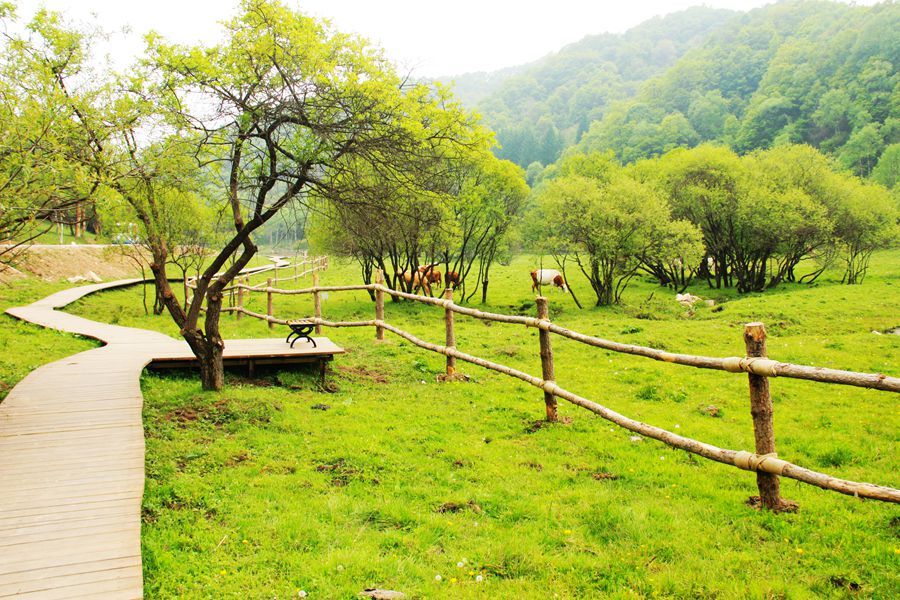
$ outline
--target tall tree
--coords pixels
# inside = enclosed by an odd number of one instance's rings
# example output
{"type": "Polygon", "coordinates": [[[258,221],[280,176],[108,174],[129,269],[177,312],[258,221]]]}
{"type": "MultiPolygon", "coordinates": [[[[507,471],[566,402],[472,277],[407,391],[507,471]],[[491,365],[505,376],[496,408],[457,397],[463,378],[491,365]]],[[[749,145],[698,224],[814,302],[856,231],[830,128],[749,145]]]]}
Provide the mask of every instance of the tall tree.
{"type": "Polygon", "coordinates": [[[201,379],[205,389],[219,389],[223,384],[223,341],[218,327],[224,289],[257,252],[253,234],[286,206],[318,196],[339,204],[346,198],[365,198],[366,180],[353,175],[364,171],[402,187],[413,187],[440,162],[434,157],[454,152],[454,147],[477,143],[472,128],[474,120],[451,102],[443,89],[408,84],[397,76],[386,59],[360,39],[333,31],[329,26],[271,0],[243,0],[238,16],[226,22],[224,41],[211,47],[185,47],[168,44],[154,35],[150,39],[150,63],[154,68],[162,105],[171,109],[171,123],[200,137],[196,156],[221,173],[221,196],[230,215],[234,231],[210,261],[198,281],[194,302],[185,307],[168,287],[164,267],[155,263],[153,270],[168,310],[201,363],[201,379]],[[206,308],[202,328],[200,308],[206,308]]]}
{"type": "Polygon", "coordinates": [[[76,32],[60,26],[59,16],[41,9],[27,25],[18,22],[11,4],[0,2],[0,52],[4,53],[0,66],[0,242],[0,268],[17,254],[18,247],[57,225],[69,225],[77,235],[92,214],[91,204],[99,185],[99,174],[87,168],[85,159],[91,142],[72,114],[67,90],[60,84],[73,74],[91,77],[84,50],[92,38],[91,32],[76,32]]]}

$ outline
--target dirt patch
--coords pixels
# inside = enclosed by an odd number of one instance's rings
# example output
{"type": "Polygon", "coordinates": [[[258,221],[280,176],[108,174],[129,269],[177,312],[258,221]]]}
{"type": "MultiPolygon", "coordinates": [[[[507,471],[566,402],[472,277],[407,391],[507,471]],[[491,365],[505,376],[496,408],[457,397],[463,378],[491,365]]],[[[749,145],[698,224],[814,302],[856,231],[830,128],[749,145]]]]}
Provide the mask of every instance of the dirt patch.
{"type": "Polygon", "coordinates": [[[365,367],[359,366],[340,365],[336,368],[341,374],[346,376],[351,379],[356,380],[366,380],[378,383],[389,383],[390,379],[382,372],[372,370],[365,367]]]}
{"type": "Polygon", "coordinates": [[[249,451],[245,451],[231,456],[225,461],[225,466],[229,467],[233,467],[240,464],[248,461],[252,459],[252,455],[249,451]]]}
{"type": "Polygon", "coordinates": [[[36,277],[48,281],[56,281],[79,276],[86,277],[90,271],[102,278],[108,280],[140,276],[139,268],[131,261],[122,255],[115,246],[95,246],[73,245],[64,246],[36,245],[22,250],[11,269],[0,270],[0,282],[5,282],[26,276],[36,277]]]}
{"type": "Polygon", "coordinates": [[[189,407],[181,407],[168,412],[164,417],[165,420],[184,424],[185,423],[196,421],[199,419],[199,415],[197,411],[189,407]]]}
{"type": "Polygon", "coordinates": [[[379,485],[380,481],[376,478],[363,478],[361,470],[348,462],[343,458],[337,458],[335,460],[317,465],[315,469],[317,472],[330,474],[332,477],[330,484],[336,487],[343,487],[349,484],[353,480],[361,480],[373,485],[379,485]]]}
{"type": "Polygon", "coordinates": [[[851,592],[857,592],[861,591],[862,587],[859,583],[840,576],[831,576],[829,581],[833,587],[840,589],[844,589],[851,592]]]}
{"type": "MultiPolygon", "coordinates": [[[[780,499],[780,505],[772,511],[776,513],[794,513],[799,511],[799,504],[793,501],[784,499],[780,499]]],[[[762,510],[762,504],[760,496],[750,496],[745,504],[757,510],[762,510]]]]}
{"type": "Polygon", "coordinates": [[[537,420],[527,424],[524,431],[529,434],[535,433],[541,429],[555,425],[570,425],[573,421],[573,417],[560,417],[556,423],[544,420],[537,420]]]}
{"type": "Polygon", "coordinates": [[[247,377],[242,375],[231,373],[227,374],[229,384],[235,384],[233,385],[260,387],[273,387],[277,385],[282,385],[280,381],[274,381],[270,379],[252,377],[247,377]]]}
{"type": "Polygon", "coordinates": [[[436,377],[436,381],[441,382],[468,382],[471,380],[471,376],[458,372],[449,375],[447,374],[438,374],[436,377]]]}
{"type": "Polygon", "coordinates": [[[707,405],[698,407],[698,411],[702,414],[712,417],[716,418],[720,418],[722,416],[722,412],[720,408],[714,405],[707,405]]]}
{"type": "Polygon", "coordinates": [[[476,503],[471,500],[465,503],[446,502],[438,506],[435,510],[435,512],[443,514],[450,513],[457,513],[468,510],[478,514],[482,513],[482,508],[476,503]]]}

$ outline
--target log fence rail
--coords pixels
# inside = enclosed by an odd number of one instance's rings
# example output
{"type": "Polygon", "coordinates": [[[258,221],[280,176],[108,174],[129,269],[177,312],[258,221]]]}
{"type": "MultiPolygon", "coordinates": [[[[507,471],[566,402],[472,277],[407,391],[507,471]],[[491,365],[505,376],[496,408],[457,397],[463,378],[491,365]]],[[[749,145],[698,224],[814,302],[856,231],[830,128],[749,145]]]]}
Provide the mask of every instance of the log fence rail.
{"type": "Polygon", "coordinates": [[[282,289],[271,286],[275,279],[263,286],[238,283],[234,286],[240,297],[242,292],[265,292],[268,300],[266,314],[250,311],[241,303],[221,310],[266,321],[271,326],[290,322],[274,316],[273,295],[313,295],[315,315],[301,319],[315,325],[317,333],[324,327],[374,327],[377,341],[384,339],[384,331],[388,331],[423,349],[445,355],[447,376],[455,373],[457,360],[502,373],[543,390],[547,421],[557,420],[557,398],[562,398],[628,430],[711,460],[756,473],[761,505],[775,511],[791,508],[793,504],[780,498],[779,475],[825,489],[858,497],[900,503],[900,490],[870,483],[847,481],[776,458],[772,406],[769,392],[769,377],[783,377],[860,387],[900,393],[900,378],[880,374],[862,373],[779,362],[766,357],[765,329],[762,323],[748,323],[743,332],[748,356],[722,358],[673,353],[649,347],[621,343],[576,332],[551,322],[546,298],[536,297],[537,317],[498,314],[458,305],[453,300],[453,290],[448,288],[441,297],[422,296],[392,289],[385,285],[383,273],[376,271],[374,284],[318,286],[318,273],[327,265],[327,261],[312,265],[313,286],[300,289],[282,289]],[[631,419],[595,402],[560,387],[555,381],[551,333],[595,347],[679,365],[748,374],[751,412],[754,426],[755,452],[730,450],[681,436],[660,428],[631,419]],[[462,314],[481,320],[521,325],[539,330],[542,377],[538,378],[522,371],[459,351],[456,347],[454,314],[462,314]],[[384,298],[385,294],[443,308],[446,333],[444,346],[427,342],[387,322],[384,316],[384,298]],[[375,319],[360,321],[330,321],[322,317],[321,293],[365,290],[375,296],[375,319]]]}

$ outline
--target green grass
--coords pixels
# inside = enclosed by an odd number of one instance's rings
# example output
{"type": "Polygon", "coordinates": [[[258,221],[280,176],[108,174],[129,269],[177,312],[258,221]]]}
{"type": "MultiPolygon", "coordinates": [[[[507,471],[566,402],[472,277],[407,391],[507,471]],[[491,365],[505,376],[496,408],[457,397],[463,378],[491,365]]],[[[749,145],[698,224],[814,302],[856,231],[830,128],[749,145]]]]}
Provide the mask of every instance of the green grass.
{"type": "MultiPolygon", "coordinates": [[[[461,363],[471,383],[437,383],[444,359],[396,338],[376,345],[371,329],[327,331],[327,336],[350,351],[336,360],[331,393],[320,392],[312,373],[280,371],[250,381],[232,373],[222,393],[203,393],[193,376],[144,375],[147,480],[143,511],[145,589],[148,597],[295,597],[302,588],[313,598],[350,598],[369,586],[402,590],[414,598],[742,598],[897,597],[900,592],[900,513],[896,506],[855,499],[783,479],[783,495],[801,504],[799,514],[760,514],[744,504],[756,492],[754,475],[689,455],[650,440],[630,441],[630,433],[564,402],[559,410],[569,423],[535,428],[544,411],[540,391],[504,376],[461,363]]],[[[743,354],[742,323],[759,319],[768,325],[770,356],[785,361],[900,375],[900,336],[872,334],[900,325],[900,253],[879,254],[864,286],[847,287],[828,280],[812,287],[789,286],[763,294],[742,296],[698,286],[692,292],[719,300],[721,312],[702,307],[688,317],[669,292],[640,281],[627,291],[624,306],[579,311],[568,297],[550,293],[552,319],[579,331],[675,351],[723,356],[743,354]]],[[[606,352],[554,337],[557,380],[563,386],[632,417],[726,448],[753,449],[746,376],[681,367],[606,352]]],[[[782,458],[845,478],[897,486],[898,415],[895,394],[775,378],[776,440],[782,458]]],[[[539,375],[536,332],[457,316],[457,346],[462,350],[539,375]]],[[[144,317],[137,288],[88,297],[72,310],[101,320],[177,333],[167,317],[144,317]]],[[[534,262],[521,257],[492,280],[491,311],[534,314],[528,274],[534,262]]],[[[441,310],[412,303],[389,303],[387,320],[427,340],[443,341],[441,310]]],[[[325,317],[340,320],[370,319],[374,308],[365,294],[333,293],[324,302],[325,317]]],[[[257,321],[223,318],[226,337],[285,335],[257,321]]],[[[285,317],[311,314],[310,297],[276,297],[276,312],[285,317]]],[[[359,281],[352,265],[336,264],[322,278],[323,284],[359,281]]],[[[264,312],[265,295],[253,294],[249,307],[264,312]]],[[[574,282],[585,301],[587,286],[574,282]]]]}

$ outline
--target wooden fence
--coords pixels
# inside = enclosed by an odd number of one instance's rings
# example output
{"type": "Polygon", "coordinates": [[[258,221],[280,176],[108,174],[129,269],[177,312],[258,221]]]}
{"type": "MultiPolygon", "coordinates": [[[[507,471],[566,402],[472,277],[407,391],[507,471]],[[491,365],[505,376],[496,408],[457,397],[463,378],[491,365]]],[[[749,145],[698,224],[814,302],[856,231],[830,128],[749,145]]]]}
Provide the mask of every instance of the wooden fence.
{"type": "Polygon", "coordinates": [[[272,287],[273,279],[264,286],[235,285],[241,299],[241,292],[263,292],[267,294],[267,314],[257,313],[244,308],[243,303],[222,310],[267,321],[270,326],[300,321],[315,324],[317,332],[323,327],[374,327],[376,339],[382,340],[386,330],[420,347],[446,356],[446,373],[451,376],[455,371],[457,359],[505,374],[543,390],[547,420],[557,420],[557,398],[562,398],[628,430],[711,460],[756,472],[761,505],[772,510],[781,510],[791,505],[779,496],[779,475],[822,488],[858,497],[900,503],[900,490],[870,483],[849,481],[807,469],[776,457],[769,378],[782,377],[900,392],[900,378],[878,374],[862,373],[784,363],[767,358],[766,333],[763,323],[748,323],[743,330],[747,356],[721,358],[672,353],[653,348],[616,342],[572,331],[550,321],[546,297],[536,297],[536,318],[492,313],[458,305],[453,302],[453,290],[448,288],[441,298],[416,295],[392,289],[384,285],[384,275],[378,270],[374,285],[319,286],[317,272],[321,267],[312,265],[313,286],[302,289],[281,289],[272,287]],[[608,408],[560,387],[555,381],[551,333],[599,348],[692,367],[748,374],[755,443],[755,452],[730,450],[678,435],[663,429],[631,419],[608,408]],[[539,351],[542,367],[540,378],[510,367],[461,352],[456,348],[454,314],[460,314],[487,321],[521,325],[539,330],[539,351]],[[445,345],[440,345],[424,341],[386,321],[384,316],[385,294],[443,308],[445,324],[445,345]],[[375,320],[329,322],[322,317],[320,294],[353,290],[375,292],[375,320]],[[273,295],[314,295],[314,316],[293,320],[277,318],[274,313],[273,295]]]}

